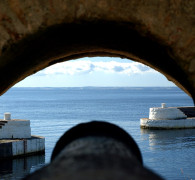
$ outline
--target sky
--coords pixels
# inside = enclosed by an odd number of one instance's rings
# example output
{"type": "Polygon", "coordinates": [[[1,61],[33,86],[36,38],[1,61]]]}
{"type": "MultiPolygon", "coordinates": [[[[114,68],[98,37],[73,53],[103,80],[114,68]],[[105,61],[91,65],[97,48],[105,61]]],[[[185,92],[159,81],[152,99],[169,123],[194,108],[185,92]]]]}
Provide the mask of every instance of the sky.
{"type": "Polygon", "coordinates": [[[172,82],[168,81],[165,76],[147,66],[143,65],[143,64],[126,59],[116,58],[102,57],[98,57],[90,58],[86,57],[81,59],[73,60],[56,64],[44,69],[16,84],[14,87],[75,87],[94,86],[103,87],[107,86],[116,87],[166,87],[175,86],[172,82]]]}

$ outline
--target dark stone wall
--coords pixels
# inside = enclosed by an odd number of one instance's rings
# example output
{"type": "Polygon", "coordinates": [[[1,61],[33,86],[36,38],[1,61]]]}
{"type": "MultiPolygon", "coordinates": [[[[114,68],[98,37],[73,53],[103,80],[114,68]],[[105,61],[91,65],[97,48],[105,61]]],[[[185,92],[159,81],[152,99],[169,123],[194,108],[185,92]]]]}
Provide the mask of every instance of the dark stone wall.
{"type": "Polygon", "coordinates": [[[169,79],[193,97],[195,96],[195,28],[194,22],[195,1],[191,0],[187,1],[179,1],[169,0],[165,1],[155,0],[144,1],[130,0],[92,0],[88,1],[74,0],[54,0],[37,0],[33,1],[13,0],[0,1],[0,81],[1,85],[0,90],[1,94],[3,93],[17,82],[34,73],[57,62],[59,62],[86,56],[114,56],[131,59],[146,64],[162,73],[169,79]]]}
{"type": "MultiPolygon", "coordinates": [[[[12,142],[8,143],[7,141],[6,143],[0,142],[0,159],[8,157],[12,157],[13,156],[12,149],[12,142]]],[[[1,141],[3,141],[2,139],[1,141]]]]}

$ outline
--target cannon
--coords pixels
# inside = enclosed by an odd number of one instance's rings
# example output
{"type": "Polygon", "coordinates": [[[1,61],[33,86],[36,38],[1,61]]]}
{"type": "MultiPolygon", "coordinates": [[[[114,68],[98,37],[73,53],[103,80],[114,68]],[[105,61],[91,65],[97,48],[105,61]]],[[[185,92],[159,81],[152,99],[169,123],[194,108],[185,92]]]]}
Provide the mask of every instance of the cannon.
{"type": "Polygon", "coordinates": [[[65,180],[63,179],[72,180],[106,180],[110,179],[115,180],[121,179],[120,180],[134,179],[136,180],[145,179],[152,179],[161,180],[162,178],[158,175],[143,166],[143,162],[141,153],[137,144],[129,134],[119,127],[113,124],[107,122],[91,121],[93,122],[83,123],[77,125],[66,132],[64,134],[57,142],[52,154],[50,164],[24,178],[26,180],[41,180],[45,179],[50,180],[65,180]]]}

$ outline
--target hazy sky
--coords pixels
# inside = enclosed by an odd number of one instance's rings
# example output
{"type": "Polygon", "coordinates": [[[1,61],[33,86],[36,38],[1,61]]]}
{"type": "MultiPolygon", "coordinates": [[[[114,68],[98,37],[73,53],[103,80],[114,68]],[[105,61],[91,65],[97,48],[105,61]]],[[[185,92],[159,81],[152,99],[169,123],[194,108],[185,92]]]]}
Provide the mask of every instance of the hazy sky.
{"type": "Polygon", "coordinates": [[[172,82],[168,81],[163,75],[145,65],[132,61],[125,59],[116,58],[100,57],[96,57],[94,58],[84,58],[65,62],[56,64],[45,69],[33,75],[28,77],[22,81],[15,85],[15,87],[69,87],[92,86],[143,86],[158,86],[162,87],[169,86],[175,86],[172,82]]]}

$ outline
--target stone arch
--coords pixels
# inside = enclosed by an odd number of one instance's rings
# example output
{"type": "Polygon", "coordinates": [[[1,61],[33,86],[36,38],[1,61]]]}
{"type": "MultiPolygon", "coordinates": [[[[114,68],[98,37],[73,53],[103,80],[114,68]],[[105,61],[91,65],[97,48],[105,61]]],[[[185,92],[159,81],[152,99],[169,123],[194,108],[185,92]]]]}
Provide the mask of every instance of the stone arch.
{"type": "Polygon", "coordinates": [[[145,2],[133,0],[129,1],[105,0],[95,1],[97,0],[85,1],[78,0],[73,2],[70,0],[60,1],[46,1],[42,0],[32,1],[25,1],[19,0],[15,1],[9,0],[0,2],[1,11],[0,16],[1,21],[0,26],[0,36],[2,37],[0,41],[0,92],[3,93],[16,83],[28,76],[44,68],[56,63],[87,56],[91,57],[96,56],[114,56],[131,59],[145,64],[159,71],[194,98],[195,96],[195,52],[195,27],[193,23],[195,19],[193,13],[195,9],[195,1],[181,1],[176,2],[171,0],[164,2],[152,0],[145,2]]]}

